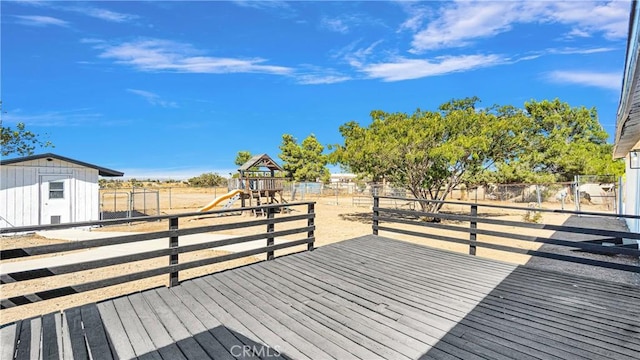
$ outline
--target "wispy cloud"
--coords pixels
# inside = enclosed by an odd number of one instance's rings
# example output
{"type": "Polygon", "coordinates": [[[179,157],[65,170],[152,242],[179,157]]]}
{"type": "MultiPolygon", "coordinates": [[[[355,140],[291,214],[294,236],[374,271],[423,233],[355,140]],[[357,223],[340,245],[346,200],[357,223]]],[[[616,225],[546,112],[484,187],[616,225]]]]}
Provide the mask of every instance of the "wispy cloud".
{"type": "Polygon", "coordinates": [[[379,40],[365,47],[358,48],[359,41],[354,42],[342,48],[335,51],[330,56],[335,59],[341,60],[355,67],[361,67],[364,63],[368,62],[371,57],[376,54],[375,50],[384,40],[379,40]]]}
{"type": "Polygon", "coordinates": [[[377,78],[387,82],[406,80],[435,76],[487,67],[505,63],[507,60],[498,55],[474,55],[452,56],[439,57],[432,60],[424,59],[415,59],[399,58],[390,62],[371,64],[362,66],[360,70],[365,73],[371,78],[377,78]]]}
{"type": "Polygon", "coordinates": [[[140,71],[154,72],[159,71],[195,73],[262,73],[280,75],[288,75],[294,72],[292,68],[265,64],[268,60],[260,58],[251,58],[247,59],[205,56],[203,51],[196,49],[192,45],[166,40],[150,39],[111,45],[103,43],[98,43],[94,46],[101,51],[100,57],[113,60],[119,64],[130,66],[140,71]]]}
{"type": "Polygon", "coordinates": [[[127,22],[140,18],[136,15],[115,12],[107,9],[90,7],[84,7],[82,8],[69,8],[70,10],[87,15],[89,16],[107,21],[120,23],[127,22]]]}
{"type": "Polygon", "coordinates": [[[146,100],[146,101],[155,106],[159,106],[167,108],[176,108],[177,106],[176,102],[162,100],[160,96],[152,92],[136,89],[125,89],[129,92],[140,96],[146,100]]]}
{"type": "Polygon", "coordinates": [[[366,13],[358,12],[356,13],[344,14],[337,16],[324,16],[320,18],[319,27],[326,30],[343,34],[354,33],[357,28],[367,27],[388,28],[388,27],[383,20],[372,16],[366,13]]]}
{"type": "Polygon", "coordinates": [[[28,15],[15,15],[14,17],[16,18],[18,23],[29,26],[36,26],[40,27],[51,26],[56,26],[65,27],[70,26],[68,22],[60,19],[48,16],[28,15]]]}
{"type": "Polygon", "coordinates": [[[547,49],[546,53],[551,54],[567,55],[580,54],[590,54],[608,52],[616,50],[616,48],[608,47],[584,48],[578,48],[564,47],[566,48],[547,49]]]}
{"type": "Polygon", "coordinates": [[[45,8],[49,8],[61,11],[72,12],[112,22],[117,22],[119,23],[131,21],[139,18],[139,16],[131,14],[121,13],[106,9],[87,5],[77,6],[68,6],[65,2],[59,1],[28,1],[22,0],[15,2],[15,4],[45,8]]]}
{"type": "Polygon", "coordinates": [[[409,17],[400,25],[399,32],[406,30],[417,32],[423,25],[433,11],[430,7],[424,5],[420,2],[403,2],[397,2],[401,6],[402,6],[409,15],[409,17]]]}
{"type": "Polygon", "coordinates": [[[333,18],[323,17],[320,22],[320,27],[327,30],[344,34],[347,34],[349,31],[349,27],[344,19],[340,18],[333,18]]]}
{"type": "Polygon", "coordinates": [[[333,74],[308,74],[296,75],[297,84],[308,85],[335,84],[351,80],[351,76],[338,74],[337,73],[333,74]]]}
{"type": "Polygon", "coordinates": [[[82,108],[73,110],[59,111],[50,111],[38,113],[26,113],[18,109],[12,110],[3,115],[3,121],[9,124],[13,124],[22,122],[28,125],[47,127],[71,127],[82,126],[111,125],[103,119],[103,114],[94,112],[89,109],[82,108]]]}
{"type": "Polygon", "coordinates": [[[244,7],[254,8],[261,9],[273,9],[290,8],[290,5],[285,1],[273,0],[269,1],[249,0],[232,0],[233,3],[239,6],[244,7]]]}
{"type": "Polygon", "coordinates": [[[596,87],[619,91],[621,87],[622,78],[621,74],[616,73],[581,71],[554,71],[546,74],[546,77],[549,81],[558,83],[575,84],[596,87]]]}
{"type": "MultiPolygon", "coordinates": [[[[412,43],[412,51],[416,53],[432,50],[465,46],[478,39],[490,37],[511,30],[515,24],[540,23],[557,23],[569,26],[568,35],[586,37],[600,32],[605,38],[617,39],[626,37],[629,6],[627,1],[592,2],[580,1],[557,2],[545,1],[513,1],[489,2],[477,1],[459,1],[443,4],[431,17],[432,21],[415,32],[412,43]]],[[[418,19],[423,22],[424,15],[409,6],[409,18],[400,28],[417,29],[418,19]]]]}
{"type": "Polygon", "coordinates": [[[260,10],[274,15],[283,18],[293,18],[298,16],[298,13],[295,7],[291,6],[290,2],[286,1],[274,0],[261,1],[253,0],[232,0],[231,2],[238,6],[246,8],[250,8],[260,10]]]}

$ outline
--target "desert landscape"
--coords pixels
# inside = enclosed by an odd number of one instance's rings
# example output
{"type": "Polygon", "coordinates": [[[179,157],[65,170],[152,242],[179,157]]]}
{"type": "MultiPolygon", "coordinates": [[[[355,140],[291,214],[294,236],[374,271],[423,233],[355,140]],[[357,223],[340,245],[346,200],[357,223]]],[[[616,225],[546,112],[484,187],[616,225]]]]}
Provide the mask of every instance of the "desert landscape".
{"type": "MultiPolygon", "coordinates": [[[[371,206],[363,203],[362,198],[336,192],[335,194],[306,194],[304,201],[315,202],[316,247],[373,233],[371,206]]],[[[73,295],[2,310],[0,314],[0,323],[6,323],[86,303],[97,301],[168,284],[168,275],[163,275],[73,295]]],[[[0,285],[3,298],[106,278],[167,265],[169,260],[165,257],[80,272],[0,285]]],[[[197,189],[185,187],[151,189],[159,194],[160,215],[168,215],[193,212],[216,197],[226,192],[226,188],[197,189]]],[[[131,223],[83,230],[94,232],[130,233],[160,231],[168,228],[168,220],[148,222],[132,219],[131,223]]],[[[69,240],[58,239],[44,232],[1,238],[2,249],[20,248],[64,242],[69,240]]],[[[180,218],[179,227],[184,228],[249,221],[256,218],[250,211],[222,216],[218,215],[199,218],[180,218]]],[[[264,260],[263,256],[251,257],[233,260],[180,272],[180,280],[191,278],[264,260]]],[[[457,252],[468,253],[468,245],[447,242],[392,233],[380,232],[380,235],[457,252]]],[[[479,248],[476,255],[518,264],[525,264],[531,256],[479,248]]],[[[542,244],[514,240],[478,234],[478,240],[525,249],[538,249],[542,244]]],[[[515,210],[491,209],[481,208],[482,214],[506,220],[522,221],[524,212],[515,210]]],[[[479,224],[479,228],[499,230],[509,233],[516,232],[525,235],[550,236],[552,232],[534,229],[508,228],[486,224],[479,224]]],[[[228,252],[217,250],[203,250],[180,255],[180,261],[189,261],[222,255],[228,252]]],[[[216,233],[230,237],[254,234],[265,229],[252,227],[246,227],[216,233]]],[[[469,233],[431,228],[423,228],[418,231],[467,239],[469,233]]],[[[545,213],[540,221],[546,224],[562,224],[569,215],[545,213]]],[[[449,213],[468,214],[468,205],[448,205],[443,210],[449,213]]],[[[282,230],[305,225],[299,222],[277,224],[275,230],[282,230]]],[[[306,249],[302,246],[276,251],[276,257],[306,249]]],[[[113,190],[106,190],[101,193],[101,200],[111,203],[113,190]]],[[[469,228],[469,222],[443,221],[447,224],[464,228],[469,228]]],[[[408,209],[413,204],[389,202],[388,206],[408,209]]],[[[307,211],[305,206],[291,206],[293,215],[307,211]]],[[[393,224],[397,228],[412,229],[411,225],[393,224]]],[[[10,264],[13,260],[3,260],[1,264],[10,264]]],[[[297,237],[292,235],[284,238],[293,240],[297,237]]],[[[559,204],[546,204],[551,207],[559,207],[559,204]]],[[[31,261],[39,258],[35,256],[27,258],[31,261]]],[[[239,207],[239,200],[233,207],[239,207]]]]}

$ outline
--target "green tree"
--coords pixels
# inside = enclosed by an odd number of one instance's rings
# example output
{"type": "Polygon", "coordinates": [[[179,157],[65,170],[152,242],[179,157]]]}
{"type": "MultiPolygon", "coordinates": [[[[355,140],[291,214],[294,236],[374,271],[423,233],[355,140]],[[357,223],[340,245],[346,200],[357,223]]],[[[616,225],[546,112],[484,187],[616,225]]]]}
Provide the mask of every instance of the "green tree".
{"type": "MultiPolygon", "coordinates": [[[[372,122],[367,128],[355,122],[346,123],[339,128],[345,144],[336,146],[332,159],[348,166],[357,173],[367,175],[375,180],[385,179],[397,186],[406,187],[417,199],[444,200],[454,187],[490,167],[496,162],[516,158],[521,152],[524,139],[522,129],[524,113],[512,107],[494,107],[476,111],[477,97],[458,100],[453,100],[440,106],[439,111],[425,111],[418,109],[412,114],[400,113],[389,113],[378,110],[371,112],[372,122]]],[[[424,202],[422,209],[434,212],[440,210],[441,204],[424,202]]]]}
{"type": "Polygon", "coordinates": [[[329,171],[326,167],[328,160],[327,155],[323,154],[324,150],[324,146],[318,142],[317,138],[312,134],[303,140],[301,144],[298,144],[296,139],[291,134],[284,134],[282,137],[282,143],[279,147],[281,151],[280,158],[283,162],[283,167],[286,173],[286,177],[290,178],[296,181],[317,181],[328,182],[330,177],[329,171]]]}
{"type": "Polygon", "coordinates": [[[218,174],[214,173],[204,173],[198,176],[194,177],[187,180],[188,185],[194,187],[211,187],[222,186],[226,184],[226,179],[218,174]]]}
{"type": "Polygon", "coordinates": [[[240,166],[241,166],[251,159],[252,155],[249,151],[239,151],[237,154],[235,161],[235,165],[240,166]]]}
{"type": "Polygon", "coordinates": [[[497,178],[499,182],[507,183],[512,182],[538,182],[571,181],[575,175],[622,175],[624,171],[624,161],[612,159],[612,145],[606,142],[608,135],[599,122],[596,108],[588,109],[584,106],[572,107],[567,103],[556,100],[532,101],[525,103],[526,122],[527,126],[525,130],[527,141],[523,146],[527,148],[517,159],[501,163],[496,166],[497,178]]]}
{"type": "Polygon", "coordinates": [[[1,151],[1,156],[7,156],[13,154],[24,156],[33,155],[36,148],[40,147],[44,148],[49,147],[53,148],[55,146],[49,141],[43,141],[38,134],[32,132],[27,130],[24,123],[18,123],[14,129],[8,126],[0,125],[1,151]]]}

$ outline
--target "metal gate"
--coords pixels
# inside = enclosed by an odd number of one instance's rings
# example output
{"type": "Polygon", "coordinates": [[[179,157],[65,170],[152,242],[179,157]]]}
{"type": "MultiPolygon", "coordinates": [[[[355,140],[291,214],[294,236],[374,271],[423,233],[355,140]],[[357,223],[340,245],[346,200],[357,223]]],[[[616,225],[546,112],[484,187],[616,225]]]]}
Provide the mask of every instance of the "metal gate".
{"type": "Polygon", "coordinates": [[[103,192],[101,196],[100,210],[100,217],[102,220],[115,219],[130,218],[143,216],[160,215],[159,196],[159,190],[139,189],[135,188],[129,191],[123,191],[123,189],[103,192]]]}

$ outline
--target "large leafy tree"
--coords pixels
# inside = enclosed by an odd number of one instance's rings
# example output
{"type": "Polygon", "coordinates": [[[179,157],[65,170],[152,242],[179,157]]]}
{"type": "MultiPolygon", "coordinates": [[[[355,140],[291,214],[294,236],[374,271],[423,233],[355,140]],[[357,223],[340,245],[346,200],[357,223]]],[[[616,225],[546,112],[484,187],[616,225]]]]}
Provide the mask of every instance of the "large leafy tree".
{"type": "Polygon", "coordinates": [[[526,142],[527,151],[523,152],[516,160],[499,163],[496,167],[497,181],[505,183],[514,182],[538,182],[569,181],[573,180],[574,175],[622,175],[624,171],[624,161],[612,159],[612,145],[607,143],[608,134],[599,123],[596,108],[572,107],[567,103],[556,100],[532,101],[525,103],[525,113],[527,117],[526,142]]]}
{"type": "Polygon", "coordinates": [[[1,152],[2,157],[14,154],[21,156],[33,155],[36,148],[55,147],[50,141],[45,141],[37,134],[27,130],[24,123],[17,123],[15,129],[4,125],[0,126],[1,152]]]}
{"type": "Polygon", "coordinates": [[[251,152],[247,151],[239,151],[237,154],[235,161],[235,165],[241,166],[251,159],[252,155],[251,152]]]}
{"type": "Polygon", "coordinates": [[[278,155],[283,162],[283,166],[287,177],[297,181],[321,181],[325,182],[329,180],[330,174],[326,166],[328,160],[327,155],[323,154],[324,150],[324,146],[318,142],[317,138],[312,134],[303,140],[301,144],[298,144],[296,139],[291,134],[284,134],[282,137],[282,143],[279,148],[282,152],[278,155]]]}
{"type": "MultiPolygon", "coordinates": [[[[418,109],[413,114],[401,113],[389,113],[378,110],[371,112],[372,122],[367,128],[355,122],[346,123],[339,128],[345,144],[336,146],[332,159],[348,166],[354,171],[378,180],[383,178],[398,186],[406,187],[417,199],[443,200],[458,184],[490,167],[496,162],[504,162],[521,154],[523,149],[524,134],[521,130],[525,117],[522,111],[511,107],[495,107],[479,110],[475,108],[479,100],[475,97],[451,101],[440,106],[439,111],[425,111],[418,109]]],[[[441,204],[424,202],[422,210],[435,211],[440,210],[441,204]]]]}

